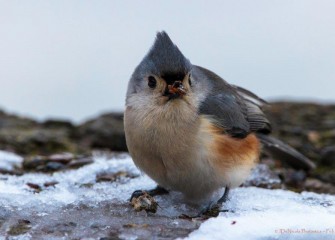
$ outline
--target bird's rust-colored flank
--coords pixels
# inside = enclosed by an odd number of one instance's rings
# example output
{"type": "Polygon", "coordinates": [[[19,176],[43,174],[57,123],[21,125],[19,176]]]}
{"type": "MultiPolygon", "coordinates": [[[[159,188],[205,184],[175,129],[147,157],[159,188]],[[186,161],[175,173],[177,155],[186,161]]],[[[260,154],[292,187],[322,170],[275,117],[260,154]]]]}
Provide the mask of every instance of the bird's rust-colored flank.
{"type": "Polygon", "coordinates": [[[233,138],[228,135],[223,133],[223,129],[216,126],[212,123],[206,118],[202,118],[202,124],[205,128],[206,133],[210,135],[212,140],[207,143],[207,148],[211,151],[212,159],[211,163],[214,170],[225,179],[232,187],[236,187],[242,183],[248,175],[253,166],[258,162],[260,153],[260,143],[254,133],[250,134],[245,138],[241,139],[233,138]]]}
{"type": "Polygon", "coordinates": [[[257,138],[254,134],[249,134],[246,138],[242,139],[233,138],[228,135],[224,134],[217,128],[213,127],[213,131],[216,139],[214,144],[216,145],[213,149],[217,151],[222,156],[224,156],[224,159],[231,159],[235,164],[240,162],[237,161],[241,161],[242,165],[245,161],[245,159],[255,159],[259,154],[259,142],[257,138]]]}

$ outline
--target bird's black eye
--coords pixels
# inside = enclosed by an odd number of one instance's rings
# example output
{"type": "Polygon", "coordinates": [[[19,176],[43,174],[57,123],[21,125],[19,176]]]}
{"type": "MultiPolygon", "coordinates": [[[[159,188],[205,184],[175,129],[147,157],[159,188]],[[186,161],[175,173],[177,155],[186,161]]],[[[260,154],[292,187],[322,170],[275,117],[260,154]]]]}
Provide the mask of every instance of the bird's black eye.
{"type": "Polygon", "coordinates": [[[148,86],[151,88],[155,88],[156,86],[156,82],[157,84],[155,77],[151,76],[149,76],[148,79],[148,86]]]}
{"type": "Polygon", "coordinates": [[[191,74],[190,74],[188,79],[190,87],[191,86],[192,86],[191,78],[191,74]]]}

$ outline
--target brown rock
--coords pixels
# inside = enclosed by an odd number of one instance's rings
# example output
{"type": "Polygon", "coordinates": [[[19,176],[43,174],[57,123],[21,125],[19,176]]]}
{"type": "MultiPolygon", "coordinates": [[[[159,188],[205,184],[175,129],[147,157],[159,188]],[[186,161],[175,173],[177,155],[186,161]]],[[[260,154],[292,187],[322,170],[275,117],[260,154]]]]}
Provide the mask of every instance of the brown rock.
{"type": "Polygon", "coordinates": [[[23,164],[23,169],[29,171],[55,172],[56,171],[68,169],[78,168],[83,166],[89,164],[93,163],[93,159],[91,157],[79,156],[75,156],[72,154],[68,153],[65,153],[61,154],[56,154],[48,156],[38,156],[28,157],[24,159],[23,164]]]}
{"type": "Polygon", "coordinates": [[[330,146],[325,148],[324,148],[321,153],[321,157],[320,164],[324,166],[331,167],[335,168],[335,146],[330,146]]]}
{"type": "Polygon", "coordinates": [[[127,151],[123,122],[123,113],[108,113],[110,114],[105,114],[95,119],[88,121],[83,124],[79,126],[77,133],[77,137],[84,146],[95,149],[109,149],[115,151],[127,151]]]}
{"type": "Polygon", "coordinates": [[[99,182],[110,182],[119,181],[126,178],[135,178],[139,176],[132,174],[128,172],[122,171],[118,171],[120,172],[112,173],[101,173],[96,176],[96,181],[99,182]]]}
{"type": "Polygon", "coordinates": [[[28,232],[31,228],[31,222],[29,220],[23,219],[19,219],[16,224],[11,226],[7,233],[11,236],[16,236],[24,234],[28,232]]]}
{"type": "Polygon", "coordinates": [[[84,157],[86,158],[81,158],[72,160],[67,166],[69,168],[77,168],[93,163],[93,159],[91,158],[90,158],[84,157]]]}
{"type": "Polygon", "coordinates": [[[316,192],[318,193],[322,193],[335,194],[335,187],[334,185],[329,183],[325,183],[317,179],[308,178],[305,183],[305,189],[308,191],[316,192]]]}
{"type": "Polygon", "coordinates": [[[39,184],[29,183],[29,181],[26,185],[31,188],[37,193],[41,192],[42,190],[41,186],[37,185],[39,184]]]}

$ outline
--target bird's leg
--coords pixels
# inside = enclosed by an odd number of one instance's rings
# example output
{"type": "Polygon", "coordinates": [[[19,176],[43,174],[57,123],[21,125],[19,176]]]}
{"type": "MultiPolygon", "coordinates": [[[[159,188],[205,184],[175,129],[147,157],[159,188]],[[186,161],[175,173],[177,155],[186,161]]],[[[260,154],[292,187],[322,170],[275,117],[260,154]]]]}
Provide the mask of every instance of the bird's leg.
{"type": "Polygon", "coordinates": [[[214,204],[209,204],[208,206],[201,210],[201,212],[197,215],[194,217],[200,217],[204,216],[215,217],[221,212],[225,212],[228,210],[220,210],[221,207],[223,203],[225,203],[228,199],[228,197],[230,189],[229,187],[226,187],[223,196],[214,204]]]}
{"type": "Polygon", "coordinates": [[[226,187],[223,195],[217,202],[219,204],[225,203],[228,199],[230,188],[228,187],[226,187]]]}
{"type": "Polygon", "coordinates": [[[161,195],[168,194],[169,192],[169,191],[162,187],[158,185],[157,186],[156,188],[145,191],[141,190],[137,190],[133,192],[130,198],[130,202],[133,198],[137,198],[143,195],[144,195],[145,192],[151,196],[161,195]]]}

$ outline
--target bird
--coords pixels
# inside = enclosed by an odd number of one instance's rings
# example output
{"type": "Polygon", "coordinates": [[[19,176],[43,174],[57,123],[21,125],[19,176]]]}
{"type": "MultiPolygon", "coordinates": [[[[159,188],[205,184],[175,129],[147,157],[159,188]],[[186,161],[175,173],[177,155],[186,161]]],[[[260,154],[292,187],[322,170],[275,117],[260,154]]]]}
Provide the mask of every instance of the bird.
{"type": "MultiPolygon", "coordinates": [[[[200,202],[212,198],[214,193],[224,189],[223,195],[209,204],[202,213],[208,211],[215,206],[220,206],[227,201],[230,189],[240,186],[246,179],[259,160],[262,149],[267,149],[276,155],[289,161],[296,168],[310,169],[314,168],[314,163],[297,151],[281,141],[270,136],[272,126],[261,108],[267,103],[255,94],[244,88],[229,83],[213,72],[203,67],[192,64],[172,41],[165,30],[157,33],[154,43],[149,51],[135,69],[129,81],[126,96],[126,107],[124,115],[124,124],[127,147],[135,165],[157,183],[157,187],[146,192],[152,195],[165,194],[171,191],[181,192],[187,199],[200,202]]],[[[143,195],[143,190],[136,190],[131,198],[143,195]]]]}

